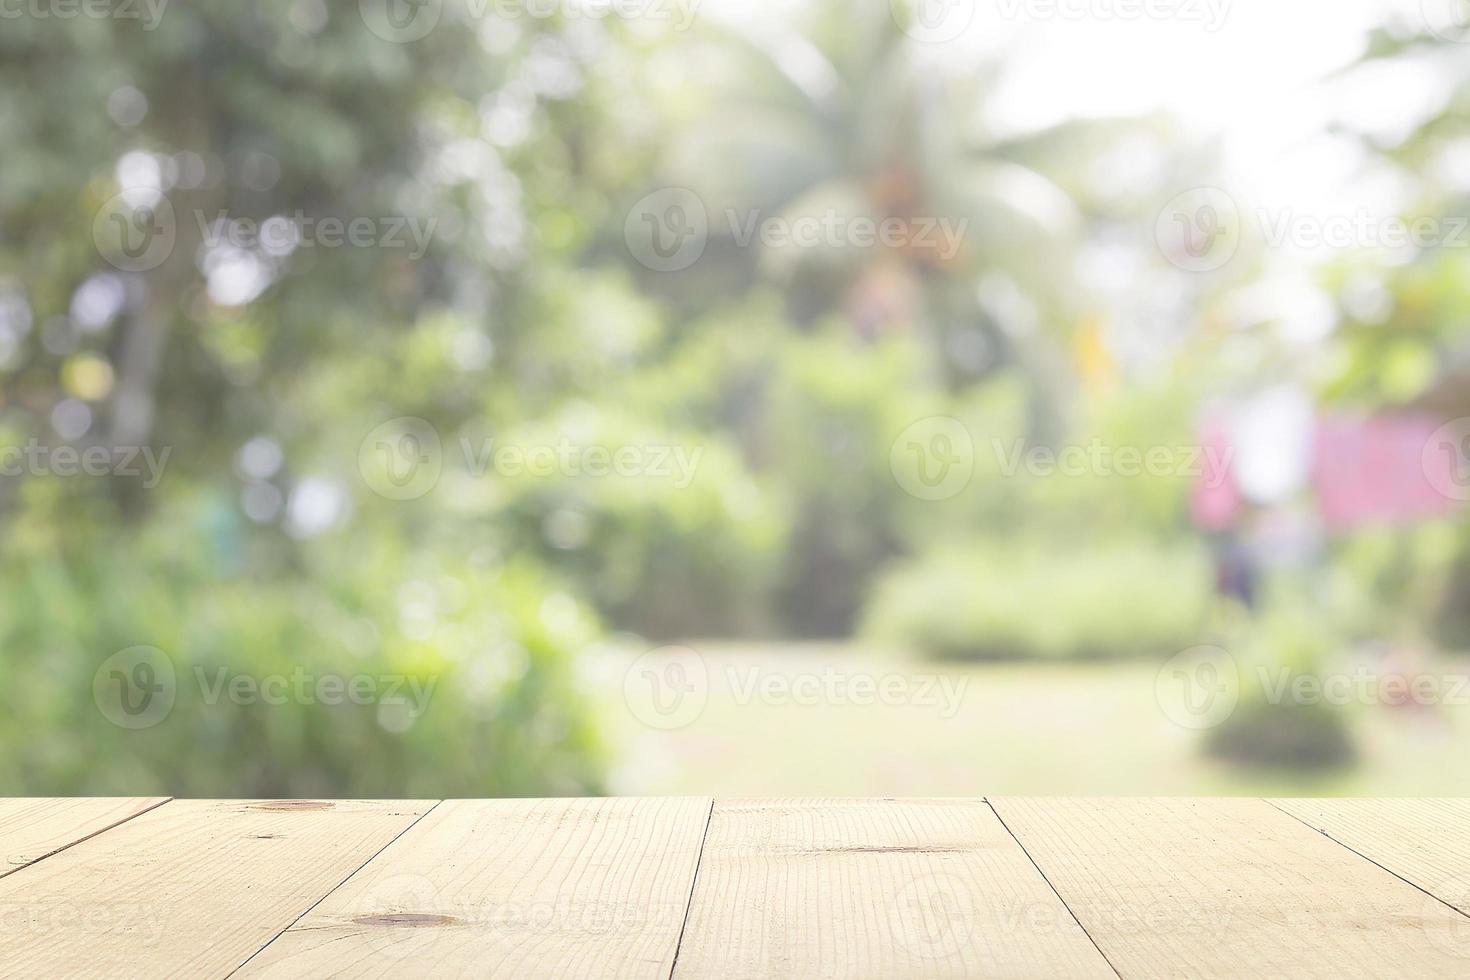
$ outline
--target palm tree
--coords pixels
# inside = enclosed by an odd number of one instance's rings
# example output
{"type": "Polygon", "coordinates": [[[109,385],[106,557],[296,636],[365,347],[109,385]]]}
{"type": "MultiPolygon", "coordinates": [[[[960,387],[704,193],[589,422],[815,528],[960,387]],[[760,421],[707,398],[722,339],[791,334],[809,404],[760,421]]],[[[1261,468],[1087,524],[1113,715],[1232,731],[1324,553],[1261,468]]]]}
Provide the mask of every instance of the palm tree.
{"type": "Polygon", "coordinates": [[[990,78],[984,70],[946,74],[936,63],[935,50],[906,35],[887,0],[860,1],[810,10],[804,32],[763,18],[721,28],[733,56],[715,68],[729,74],[734,98],[722,97],[712,117],[686,133],[673,151],[673,175],[704,198],[710,211],[711,251],[749,275],[775,282],[785,290],[790,310],[799,323],[840,310],[863,336],[889,330],[914,330],[927,340],[948,383],[966,383],[1008,363],[1031,377],[1036,422],[1045,432],[1054,424],[1065,374],[1055,339],[1075,319],[1076,296],[1066,278],[1082,219],[1071,199],[1052,180],[1024,164],[1028,142],[987,139],[977,121],[990,78]],[[897,246],[741,250],[735,240],[753,215],[794,218],[830,215],[898,223],[897,246]],[[992,301],[982,286],[988,279],[1013,284],[1021,309],[992,301]],[[947,356],[957,349],[989,352],[978,360],[947,356]]]}

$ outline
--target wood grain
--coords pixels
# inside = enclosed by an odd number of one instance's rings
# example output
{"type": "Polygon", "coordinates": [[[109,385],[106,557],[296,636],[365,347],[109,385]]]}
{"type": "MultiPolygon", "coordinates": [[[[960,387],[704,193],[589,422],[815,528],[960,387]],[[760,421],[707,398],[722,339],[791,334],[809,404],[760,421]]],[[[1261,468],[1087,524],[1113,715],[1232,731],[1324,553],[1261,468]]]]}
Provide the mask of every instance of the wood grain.
{"type": "Polygon", "coordinates": [[[0,800],[0,878],[165,803],[168,797],[141,798],[11,799],[0,800]]]}
{"type": "Polygon", "coordinates": [[[1243,976],[1382,977],[1464,975],[1470,965],[1457,951],[1466,918],[1262,800],[1033,800],[1000,798],[990,802],[1123,977],[1233,978],[1243,976]]]}
{"type": "MultiPolygon", "coordinates": [[[[1459,799],[1299,799],[1271,801],[1275,806],[1466,914],[1470,916],[1470,801],[1459,799]]],[[[1470,970],[1470,918],[1456,948],[1463,948],[1470,970]]]]}
{"type": "Polygon", "coordinates": [[[347,802],[294,804],[211,801],[173,801],[0,879],[0,959],[7,975],[46,977],[145,976],[223,976],[245,961],[417,819],[432,804],[347,802]]]}
{"type": "Polygon", "coordinates": [[[984,801],[813,800],[718,802],[714,809],[689,917],[674,976],[678,978],[901,977],[1113,977],[1112,971],[984,801]]]}
{"type": "Polygon", "coordinates": [[[445,802],[246,965],[240,976],[462,976],[487,977],[668,978],[675,955],[712,803],[707,799],[554,800],[445,802]]]}

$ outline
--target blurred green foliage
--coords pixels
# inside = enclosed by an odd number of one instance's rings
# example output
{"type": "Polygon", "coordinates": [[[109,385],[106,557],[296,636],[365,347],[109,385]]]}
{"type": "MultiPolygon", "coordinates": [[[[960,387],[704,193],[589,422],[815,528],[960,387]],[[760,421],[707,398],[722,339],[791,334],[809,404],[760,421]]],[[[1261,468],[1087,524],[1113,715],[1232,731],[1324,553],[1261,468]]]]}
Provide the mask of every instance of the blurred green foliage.
{"type": "Polygon", "coordinates": [[[1211,587],[1208,559],[1194,546],[1169,547],[1124,541],[1092,541],[1085,550],[1063,541],[1046,542],[1024,538],[958,541],[890,574],[870,607],[868,630],[875,639],[953,659],[1108,659],[1166,655],[1194,644],[1204,623],[1211,587]]]}
{"type": "Polygon", "coordinates": [[[1239,669],[1239,704],[1224,722],[1208,731],[1204,744],[1206,754],[1229,762],[1268,769],[1305,771],[1342,767],[1354,761],[1358,751],[1352,739],[1350,723],[1343,706],[1326,698],[1294,696],[1292,685],[1300,679],[1319,682],[1341,667],[1342,635],[1321,619],[1304,613],[1301,603],[1278,605],[1256,621],[1240,623],[1229,641],[1239,669]]]}
{"type": "MultiPolygon", "coordinates": [[[[9,18],[0,39],[0,433],[3,446],[146,447],[166,463],[160,477],[0,476],[0,659],[22,697],[1,727],[3,793],[436,796],[591,792],[601,788],[601,751],[578,688],[581,656],[613,632],[647,643],[712,636],[870,638],[945,658],[1112,659],[1167,654],[1201,641],[1226,617],[1212,600],[1209,558],[1186,513],[1191,476],[1015,472],[1017,454],[1080,446],[1187,447],[1207,397],[1297,374],[1272,321],[1234,321],[1227,289],[1191,281],[1162,312],[1127,305],[1132,276],[1178,277],[1153,246],[1120,230],[1152,225],[1161,187],[1101,179],[1124,159],[1157,155],[1160,186],[1191,162],[1160,119],[1066,123],[1032,133],[1000,133],[986,120],[994,66],[944,73],[903,32],[886,0],[810,5],[792,29],[709,21],[677,39],[614,19],[474,18],[468,5],[446,2],[442,26],[410,44],[375,37],[354,6],[298,0],[172,4],[152,31],[126,20],[9,18]],[[907,247],[783,249],[739,246],[726,215],[798,216],[829,210],[876,221],[964,220],[967,231],[952,256],[907,247]],[[391,248],[234,248],[209,239],[213,215],[259,222],[295,215],[409,221],[432,232],[421,255],[391,248]],[[710,212],[705,258],[676,276],[643,267],[624,239],[629,210],[645,193],[690,187],[710,212]],[[433,692],[420,716],[398,704],[240,703],[204,693],[222,669],[228,677],[364,676],[412,681],[433,692]],[[961,495],[935,502],[906,493],[890,462],[900,432],[927,417],[957,418],[974,437],[973,476],[961,495]],[[95,672],[119,651],[142,645],[163,650],[177,674],[173,711],[151,729],[119,729],[94,700],[95,672]],[[94,232],[112,198],[142,186],[165,195],[175,214],[176,245],[156,268],[126,272],[94,232]],[[435,438],[436,483],[399,500],[362,461],[385,422],[422,419],[435,438]],[[507,472],[494,451],[558,446],[669,451],[670,473],[507,472]],[[1143,322],[1127,351],[1120,316],[1143,322]]],[[[1372,410],[1427,398],[1465,337],[1465,256],[1432,252],[1386,274],[1349,256],[1326,280],[1343,320],[1312,383],[1329,402],[1372,410]]],[[[1467,645],[1466,535],[1437,527],[1333,541],[1331,575],[1292,601],[1339,615],[1350,640],[1433,621],[1443,641],[1467,645]]],[[[1346,758],[1338,729],[1251,710],[1213,743],[1222,756],[1256,762],[1283,744],[1304,764],[1346,758]]],[[[1387,155],[1414,167],[1456,119],[1454,106],[1387,155]]],[[[1270,624],[1240,642],[1266,657],[1295,656],[1296,633],[1270,624]]],[[[1461,202],[1427,188],[1425,206],[1449,211],[1461,202]]]]}

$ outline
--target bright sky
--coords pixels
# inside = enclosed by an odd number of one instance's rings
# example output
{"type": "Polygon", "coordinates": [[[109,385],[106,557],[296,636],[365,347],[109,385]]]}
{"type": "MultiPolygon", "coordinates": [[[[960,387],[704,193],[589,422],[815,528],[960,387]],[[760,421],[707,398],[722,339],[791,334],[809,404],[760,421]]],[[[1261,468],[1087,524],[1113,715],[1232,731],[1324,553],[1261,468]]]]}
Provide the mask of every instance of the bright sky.
{"type": "MultiPolygon", "coordinates": [[[[1326,133],[1333,119],[1346,119],[1381,133],[1404,132],[1433,109],[1448,87],[1430,65],[1381,71],[1355,84],[1324,89],[1315,82],[1360,57],[1374,26],[1395,23],[1419,32],[1427,17],[1447,19],[1462,0],[972,0],[949,0],[960,12],[962,30],[942,27],[947,43],[934,45],[936,59],[959,63],[981,52],[1007,66],[988,121],[1002,131],[1026,131],[1074,117],[1106,117],[1169,110],[1199,137],[1219,137],[1223,150],[1222,169],[1234,187],[1266,207],[1285,205],[1327,210],[1364,204],[1364,194],[1392,212],[1396,187],[1363,187],[1353,153],[1326,133]],[[1172,12],[1163,18],[1124,17],[1123,12],[1145,6],[1172,12]]],[[[814,0],[703,0],[705,10],[719,16],[780,19],[814,0]]],[[[1444,55],[1470,65],[1470,44],[1462,50],[1449,46],[1444,55]]],[[[944,10],[945,0],[922,0],[944,10]]]]}

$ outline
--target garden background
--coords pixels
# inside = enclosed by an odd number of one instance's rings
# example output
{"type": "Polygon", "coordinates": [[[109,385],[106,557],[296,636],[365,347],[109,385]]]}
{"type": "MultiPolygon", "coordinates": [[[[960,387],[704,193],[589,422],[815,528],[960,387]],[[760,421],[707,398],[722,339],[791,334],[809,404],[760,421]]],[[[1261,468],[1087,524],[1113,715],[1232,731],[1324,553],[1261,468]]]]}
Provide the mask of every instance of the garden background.
{"type": "Polygon", "coordinates": [[[10,10],[0,39],[0,656],[12,705],[0,720],[0,786],[6,795],[471,797],[608,793],[828,794],[1446,792],[1465,767],[1470,637],[1470,389],[1470,33],[1420,3],[1334,4],[1334,14],[1260,2],[1180,3],[1128,18],[1115,5],[829,2],[575,4],[177,0],[61,17],[57,3],[10,10]]]}

